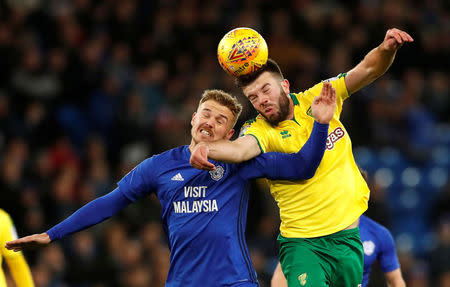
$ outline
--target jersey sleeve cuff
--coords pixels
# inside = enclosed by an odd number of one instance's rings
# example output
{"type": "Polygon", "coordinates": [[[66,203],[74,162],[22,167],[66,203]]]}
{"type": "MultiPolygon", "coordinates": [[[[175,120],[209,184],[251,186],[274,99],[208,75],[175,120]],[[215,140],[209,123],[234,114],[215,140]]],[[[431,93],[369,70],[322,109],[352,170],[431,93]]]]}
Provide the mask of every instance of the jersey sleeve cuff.
{"type": "Polygon", "coordinates": [[[318,130],[322,132],[323,131],[324,131],[328,132],[329,126],[328,122],[327,124],[320,123],[316,121],[314,121],[314,125],[316,126],[318,130]]]}
{"type": "Polygon", "coordinates": [[[383,266],[385,267],[381,266],[381,268],[383,272],[384,273],[391,272],[395,270],[400,268],[401,267],[397,264],[391,264],[393,265],[383,266]]]}
{"type": "Polygon", "coordinates": [[[347,87],[345,83],[345,78],[347,75],[347,73],[342,73],[337,76],[339,80],[339,78],[344,78],[344,85],[347,93],[347,97],[350,97],[351,95],[351,93],[349,92],[347,87]]]}
{"type": "Polygon", "coordinates": [[[253,136],[256,140],[260,149],[261,153],[265,153],[265,152],[262,147],[258,139],[258,137],[253,134],[249,133],[250,134],[245,134],[248,135],[253,136]]]}

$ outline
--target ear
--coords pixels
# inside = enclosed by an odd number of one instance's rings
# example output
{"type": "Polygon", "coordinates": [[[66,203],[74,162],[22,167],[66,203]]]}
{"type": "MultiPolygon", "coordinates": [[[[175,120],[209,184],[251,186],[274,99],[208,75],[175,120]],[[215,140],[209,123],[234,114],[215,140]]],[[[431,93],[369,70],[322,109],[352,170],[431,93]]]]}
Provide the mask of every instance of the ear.
{"type": "Polygon", "coordinates": [[[229,140],[233,135],[235,131],[233,130],[235,129],[231,129],[227,134],[225,137],[225,139],[229,140]]]}
{"type": "Polygon", "coordinates": [[[290,84],[288,80],[287,79],[283,79],[281,82],[281,87],[282,85],[283,91],[287,94],[291,93],[290,92],[290,84]]]}
{"type": "Polygon", "coordinates": [[[194,119],[196,115],[196,112],[194,112],[192,116],[191,122],[191,126],[193,126],[194,122],[194,119]]]}

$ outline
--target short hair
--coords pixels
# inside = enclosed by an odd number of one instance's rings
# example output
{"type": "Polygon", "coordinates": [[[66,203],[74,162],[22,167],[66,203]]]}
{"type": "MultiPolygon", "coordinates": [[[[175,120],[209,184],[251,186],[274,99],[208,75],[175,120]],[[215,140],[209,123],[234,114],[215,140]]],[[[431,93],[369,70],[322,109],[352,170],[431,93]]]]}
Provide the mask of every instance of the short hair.
{"type": "Polygon", "coordinates": [[[274,60],[269,58],[266,63],[262,67],[255,71],[251,73],[236,77],[235,80],[235,84],[236,84],[238,88],[243,89],[257,79],[262,73],[267,72],[273,73],[282,79],[284,79],[283,75],[279,66],[274,60]]]}
{"type": "Polygon", "coordinates": [[[242,106],[234,96],[221,90],[213,89],[215,90],[206,90],[204,91],[200,100],[199,105],[209,100],[213,100],[226,107],[231,111],[234,117],[233,121],[232,122],[232,128],[235,125],[240,115],[242,110],[242,106]]]}

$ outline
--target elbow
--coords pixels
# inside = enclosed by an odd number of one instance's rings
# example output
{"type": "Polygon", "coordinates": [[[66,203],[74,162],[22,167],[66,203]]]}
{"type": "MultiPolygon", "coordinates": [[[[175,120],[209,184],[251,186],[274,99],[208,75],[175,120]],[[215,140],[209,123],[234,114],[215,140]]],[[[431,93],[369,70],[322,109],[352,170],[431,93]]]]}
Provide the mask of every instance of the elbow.
{"type": "Polygon", "coordinates": [[[390,287],[406,287],[406,284],[404,280],[402,279],[404,278],[397,278],[394,280],[387,280],[387,286],[390,287]]]}
{"type": "Polygon", "coordinates": [[[295,174],[295,178],[298,180],[308,180],[312,178],[315,174],[317,167],[316,168],[308,169],[297,169],[297,173],[295,174]]]}
{"type": "Polygon", "coordinates": [[[313,178],[316,172],[316,170],[317,168],[314,169],[309,171],[305,173],[304,179],[307,180],[313,178]]]}

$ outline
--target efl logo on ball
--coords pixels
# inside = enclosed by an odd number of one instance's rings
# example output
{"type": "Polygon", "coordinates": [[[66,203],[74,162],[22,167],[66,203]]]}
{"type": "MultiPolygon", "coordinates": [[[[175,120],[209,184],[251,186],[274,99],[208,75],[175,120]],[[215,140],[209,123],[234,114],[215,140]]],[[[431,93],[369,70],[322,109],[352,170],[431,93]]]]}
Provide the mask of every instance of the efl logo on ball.
{"type": "Polygon", "coordinates": [[[267,45],[263,37],[255,30],[243,27],[241,28],[237,28],[230,31],[223,37],[219,43],[217,53],[219,63],[224,70],[231,75],[236,77],[250,73],[260,68],[267,62],[268,56],[268,50],[267,45]]]}

